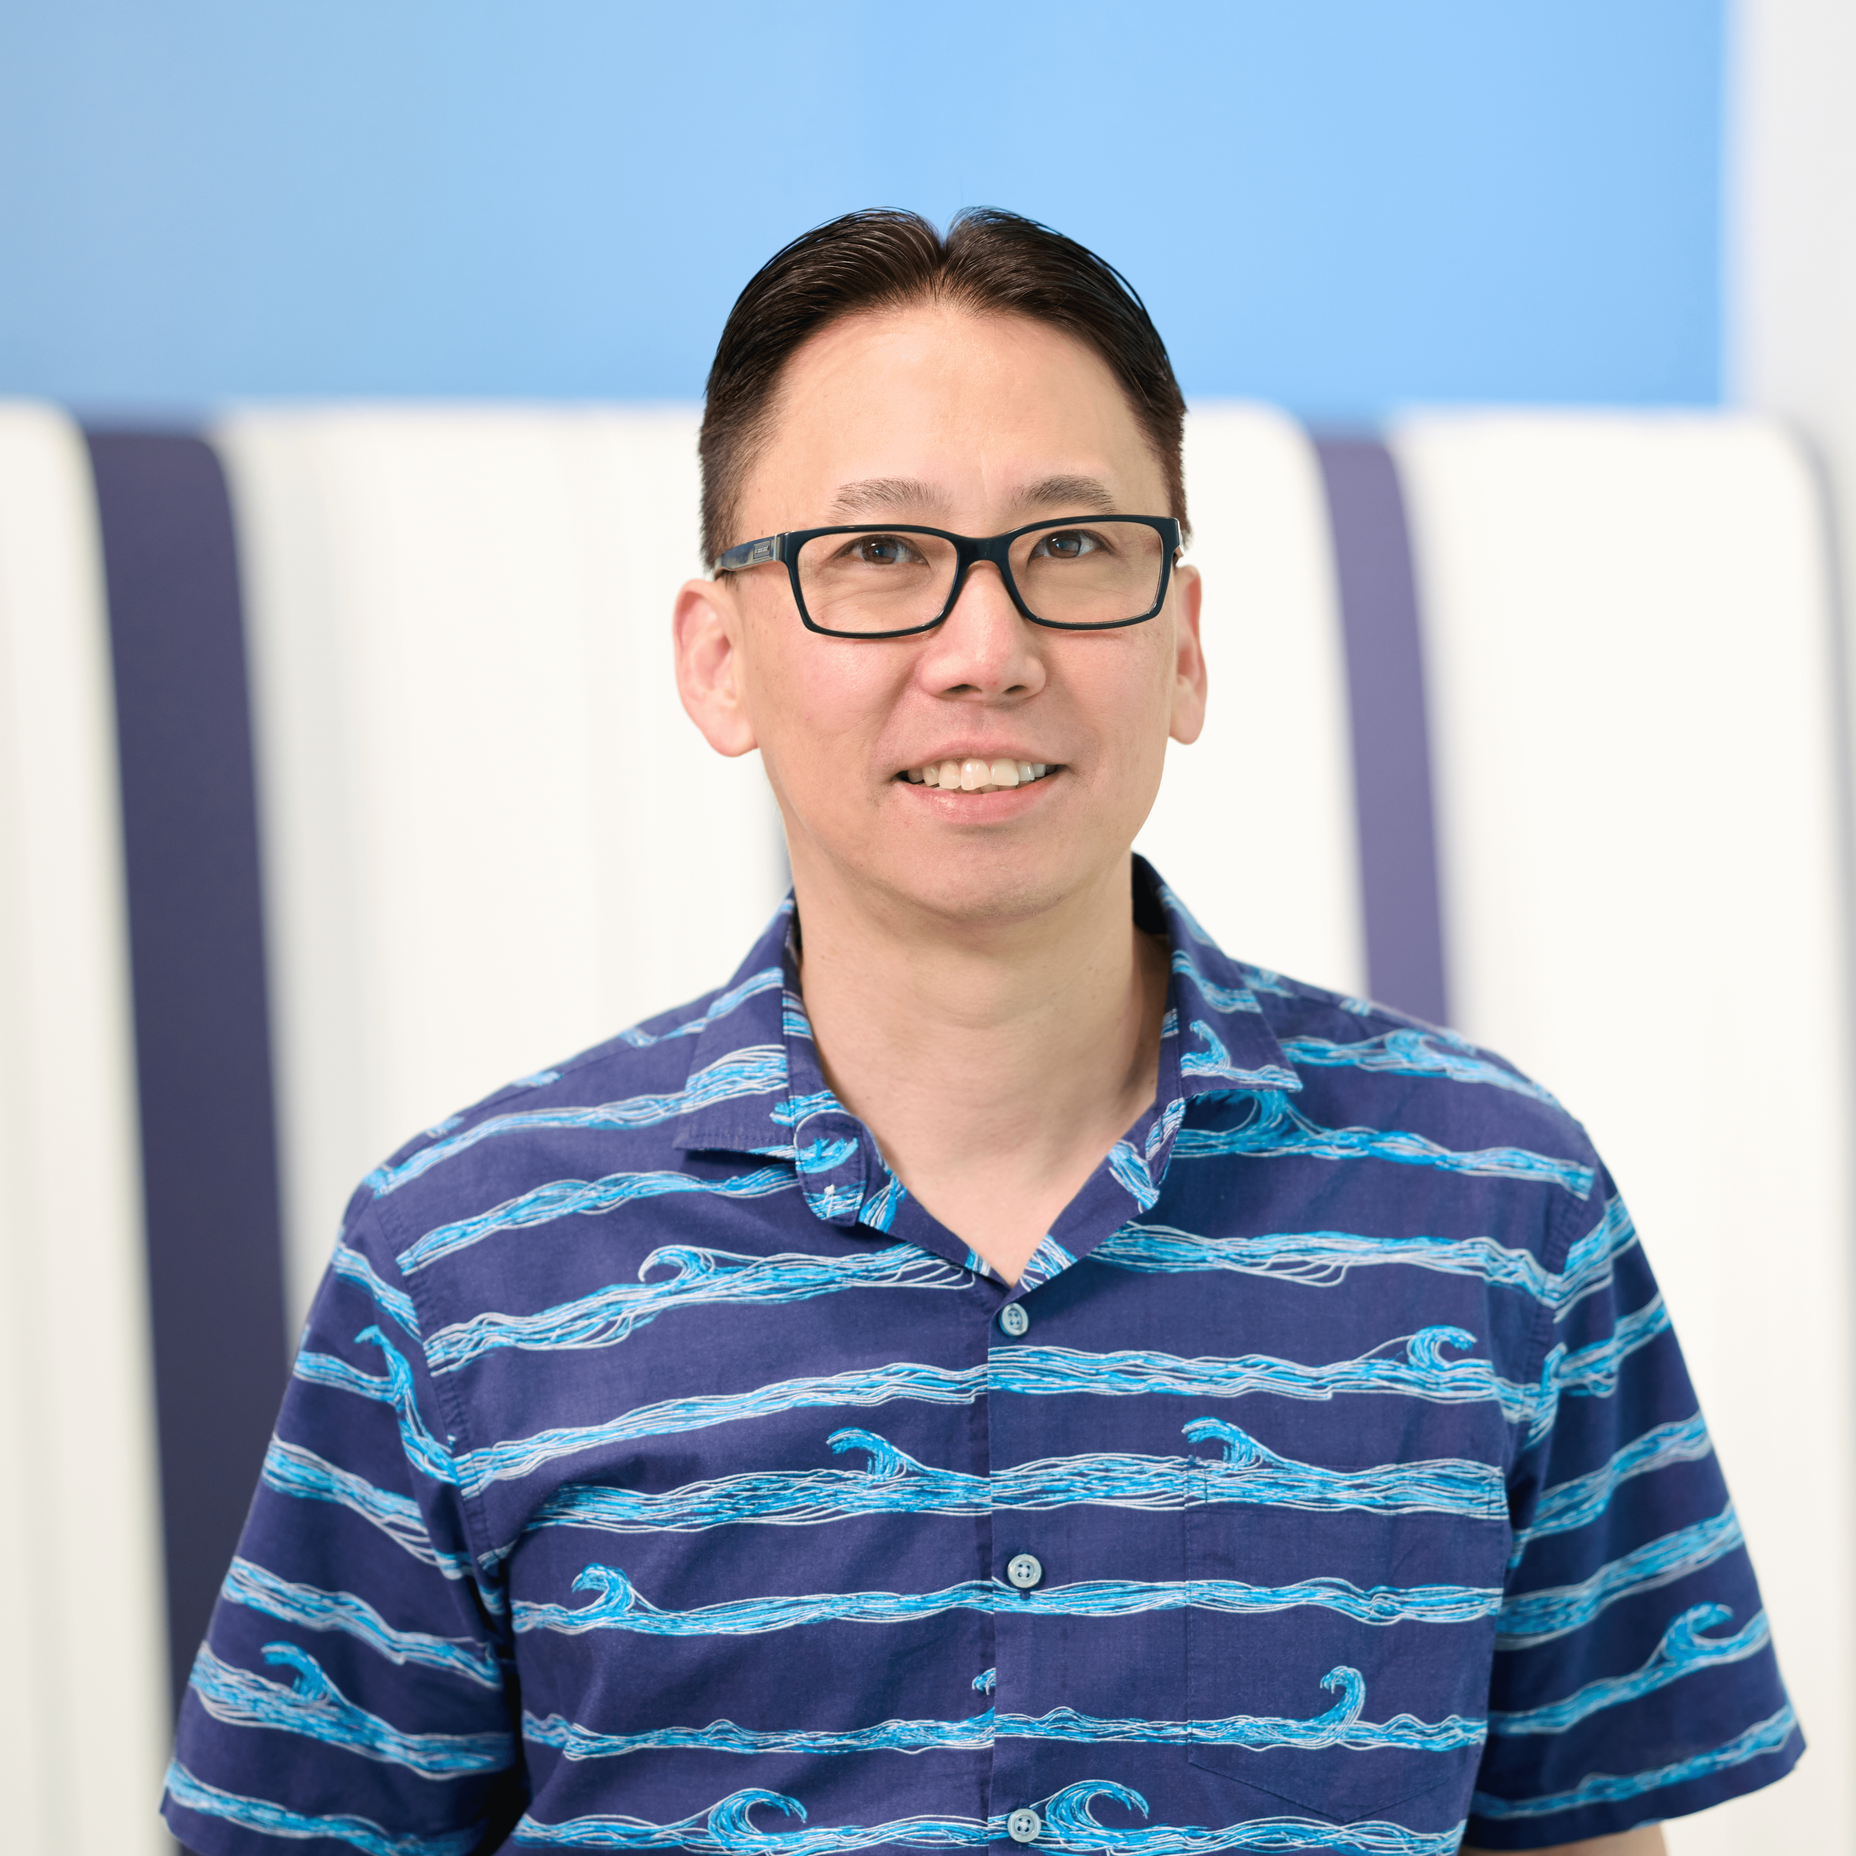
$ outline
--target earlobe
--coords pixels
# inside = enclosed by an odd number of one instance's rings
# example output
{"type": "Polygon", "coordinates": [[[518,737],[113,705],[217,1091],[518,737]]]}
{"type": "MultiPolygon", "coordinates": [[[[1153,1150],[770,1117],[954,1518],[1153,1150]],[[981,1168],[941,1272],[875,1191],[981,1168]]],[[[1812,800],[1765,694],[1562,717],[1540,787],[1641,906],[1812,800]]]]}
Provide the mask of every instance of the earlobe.
{"type": "Polygon", "coordinates": [[[700,579],[688,581],[679,591],[672,620],[678,692],[686,711],[714,750],[730,758],[747,753],[758,745],[741,689],[738,641],[739,613],[733,609],[728,588],[715,580],[700,579]]]}
{"type": "Polygon", "coordinates": [[[1207,671],[1201,642],[1200,619],[1203,585],[1197,567],[1183,566],[1175,574],[1176,621],[1173,699],[1169,736],[1187,746],[1197,739],[1203,728],[1207,695],[1207,671]]]}

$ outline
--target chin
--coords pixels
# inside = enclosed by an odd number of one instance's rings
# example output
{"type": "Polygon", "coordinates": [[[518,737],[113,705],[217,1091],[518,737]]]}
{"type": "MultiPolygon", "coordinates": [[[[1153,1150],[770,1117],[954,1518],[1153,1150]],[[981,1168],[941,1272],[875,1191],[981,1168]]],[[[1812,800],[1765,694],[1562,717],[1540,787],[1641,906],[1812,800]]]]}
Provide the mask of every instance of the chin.
{"type": "Polygon", "coordinates": [[[954,923],[997,927],[1035,919],[1060,906],[1087,884],[1094,873],[1092,865],[1071,857],[1034,857],[1020,851],[1003,858],[959,853],[939,860],[918,860],[887,874],[886,886],[898,900],[954,923]]]}

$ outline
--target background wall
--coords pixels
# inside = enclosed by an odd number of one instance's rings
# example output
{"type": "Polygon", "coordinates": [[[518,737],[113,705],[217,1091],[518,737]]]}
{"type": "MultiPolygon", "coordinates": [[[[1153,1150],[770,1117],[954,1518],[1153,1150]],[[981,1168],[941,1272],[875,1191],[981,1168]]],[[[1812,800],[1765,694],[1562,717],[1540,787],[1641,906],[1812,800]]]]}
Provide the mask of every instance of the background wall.
{"type": "Polygon", "coordinates": [[[522,9],[473,1],[4,0],[0,19],[0,388],[108,409],[183,409],[232,397],[333,394],[696,397],[727,304],[760,260],[809,224],[858,205],[902,203],[942,219],[964,203],[1008,204],[1069,230],[1123,267],[1148,298],[1190,395],[1263,397],[1318,416],[1361,417],[1402,401],[1711,402],[1721,383],[1720,178],[1724,27],[1720,0],[1296,0],[1199,0],[1163,5],[808,0],[804,5],[563,0],[522,9]]]}

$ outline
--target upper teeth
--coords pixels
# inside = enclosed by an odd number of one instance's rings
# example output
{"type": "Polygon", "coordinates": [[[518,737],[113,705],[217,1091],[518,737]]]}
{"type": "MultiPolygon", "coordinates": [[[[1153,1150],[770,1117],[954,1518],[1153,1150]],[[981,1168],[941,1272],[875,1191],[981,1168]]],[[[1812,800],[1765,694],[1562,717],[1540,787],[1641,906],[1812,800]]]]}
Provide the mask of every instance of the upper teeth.
{"type": "Polygon", "coordinates": [[[1001,759],[988,760],[975,757],[962,760],[950,759],[907,770],[906,778],[912,783],[971,792],[987,792],[1012,788],[1045,777],[1051,764],[1001,759]]]}

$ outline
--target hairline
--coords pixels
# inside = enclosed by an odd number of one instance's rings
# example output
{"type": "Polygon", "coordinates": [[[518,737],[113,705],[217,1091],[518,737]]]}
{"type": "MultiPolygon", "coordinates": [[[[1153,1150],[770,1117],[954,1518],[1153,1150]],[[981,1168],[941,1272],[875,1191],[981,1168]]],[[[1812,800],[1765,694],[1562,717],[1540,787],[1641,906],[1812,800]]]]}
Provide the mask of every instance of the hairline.
{"type": "MultiPolygon", "coordinates": [[[[1134,395],[1097,344],[1054,319],[1017,306],[1007,307],[974,300],[969,292],[942,281],[893,299],[881,299],[840,310],[815,326],[783,357],[759,414],[740,435],[726,512],[729,533],[739,528],[745,485],[767,451],[786,408],[791,368],[798,357],[829,332],[857,319],[899,318],[920,309],[946,305],[982,321],[1014,321],[1048,329],[1084,350],[1102,365],[1131,418],[1144,451],[1159,470],[1163,485],[1169,481],[1168,461],[1150,435],[1134,395]]],[[[740,537],[717,548],[716,559],[728,548],[753,537],[740,537]]],[[[1184,522],[1183,510],[1168,508],[1167,512],[1184,522]]],[[[704,563],[713,573],[714,561],[704,563]]]]}

